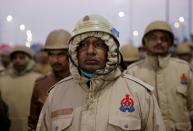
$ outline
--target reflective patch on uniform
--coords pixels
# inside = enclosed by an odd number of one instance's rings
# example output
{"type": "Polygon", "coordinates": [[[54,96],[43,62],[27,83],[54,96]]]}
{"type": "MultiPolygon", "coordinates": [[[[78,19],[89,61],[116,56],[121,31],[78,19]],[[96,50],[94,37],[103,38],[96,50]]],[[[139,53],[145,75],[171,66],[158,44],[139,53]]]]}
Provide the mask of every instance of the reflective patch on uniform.
{"type": "Polygon", "coordinates": [[[123,99],[122,98],[120,105],[121,103],[120,109],[119,107],[120,111],[124,112],[129,111],[127,112],[131,112],[135,111],[134,104],[134,102],[132,98],[130,98],[130,97],[127,93],[123,99]]]}
{"type": "Polygon", "coordinates": [[[188,83],[188,79],[186,75],[185,74],[184,72],[180,78],[182,86],[183,85],[187,85],[188,83]]]}
{"type": "Polygon", "coordinates": [[[51,114],[51,118],[57,117],[57,116],[61,115],[65,115],[72,114],[73,110],[73,108],[67,108],[63,109],[60,109],[52,112],[51,114]]]}

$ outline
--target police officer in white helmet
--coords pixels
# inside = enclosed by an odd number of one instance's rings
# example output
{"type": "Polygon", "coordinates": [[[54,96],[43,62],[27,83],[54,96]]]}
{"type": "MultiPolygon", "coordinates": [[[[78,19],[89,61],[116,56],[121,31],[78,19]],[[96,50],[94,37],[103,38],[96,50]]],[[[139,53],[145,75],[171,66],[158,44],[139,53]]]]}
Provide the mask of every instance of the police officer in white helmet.
{"type": "Polygon", "coordinates": [[[73,31],[69,46],[69,54],[71,62],[70,64],[70,68],[72,76],[64,79],[57,84],[55,86],[51,91],[40,115],[39,122],[38,121],[37,131],[52,131],[56,130],[71,131],[124,131],[128,130],[151,131],[165,131],[161,115],[155,98],[152,92],[152,87],[131,76],[122,74],[118,67],[120,60],[118,36],[118,31],[114,28],[111,25],[104,17],[97,15],[87,15],[79,20],[73,31]]]}

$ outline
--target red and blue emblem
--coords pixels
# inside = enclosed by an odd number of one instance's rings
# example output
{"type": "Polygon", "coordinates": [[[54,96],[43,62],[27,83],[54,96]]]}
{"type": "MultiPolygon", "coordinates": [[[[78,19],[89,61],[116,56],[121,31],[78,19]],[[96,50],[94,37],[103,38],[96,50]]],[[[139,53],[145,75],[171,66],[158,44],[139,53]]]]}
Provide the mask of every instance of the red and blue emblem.
{"type": "Polygon", "coordinates": [[[134,104],[134,102],[132,98],[130,98],[130,97],[127,93],[123,99],[122,98],[120,105],[121,103],[120,109],[119,107],[120,111],[124,112],[129,111],[127,112],[131,112],[135,111],[134,104]]]}
{"type": "Polygon", "coordinates": [[[180,76],[181,84],[186,85],[188,84],[188,80],[187,76],[183,73],[181,77],[180,76]]]}

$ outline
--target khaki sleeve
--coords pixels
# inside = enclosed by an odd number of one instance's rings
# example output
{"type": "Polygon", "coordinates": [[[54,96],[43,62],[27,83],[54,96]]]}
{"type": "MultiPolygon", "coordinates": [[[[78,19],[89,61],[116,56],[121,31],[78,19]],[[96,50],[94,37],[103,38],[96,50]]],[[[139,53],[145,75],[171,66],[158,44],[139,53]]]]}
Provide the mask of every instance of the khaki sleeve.
{"type": "Polygon", "coordinates": [[[164,123],[162,117],[160,110],[158,106],[157,101],[154,95],[151,95],[148,103],[149,104],[149,108],[146,109],[148,109],[147,113],[148,112],[145,119],[146,119],[146,125],[142,128],[144,128],[144,131],[166,131],[164,123]]]}
{"type": "Polygon", "coordinates": [[[51,119],[49,109],[49,97],[48,97],[41,111],[38,122],[36,129],[36,131],[51,131],[51,119]]]}

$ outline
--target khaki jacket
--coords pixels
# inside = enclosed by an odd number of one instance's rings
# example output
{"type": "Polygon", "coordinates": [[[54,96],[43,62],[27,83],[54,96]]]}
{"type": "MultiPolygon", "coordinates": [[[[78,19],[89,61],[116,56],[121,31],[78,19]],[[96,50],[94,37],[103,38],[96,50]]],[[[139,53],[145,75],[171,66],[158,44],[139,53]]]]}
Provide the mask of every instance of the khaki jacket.
{"type": "Polygon", "coordinates": [[[10,74],[7,74],[1,77],[0,80],[0,89],[2,94],[2,98],[4,99],[8,106],[9,110],[9,115],[11,122],[11,127],[10,131],[27,131],[27,119],[29,115],[30,101],[32,94],[33,87],[35,80],[41,75],[33,72],[26,72],[26,73],[21,75],[17,75],[13,72],[11,73],[10,71],[10,74]]]}
{"type": "Polygon", "coordinates": [[[31,97],[30,114],[28,120],[28,130],[35,130],[36,128],[36,127],[41,110],[46,99],[47,98],[49,89],[56,83],[60,80],[58,80],[56,79],[53,73],[48,73],[50,74],[41,77],[36,80],[35,83],[33,90],[32,97],[31,97]]]}
{"type": "Polygon", "coordinates": [[[152,92],[152,87],[133,77],[128,75],[120,75],[120,71],[117,76],[111,74],[105,77],[105,81],[100,82],[96,79],[92,79],[86,83],[80,81],[84,78],[80,78],[77,80],[71,76],[64,79],[55,85],[51,91],[48,97],[40,115],[39,120],[37,127],[37,131],[55,131],[59,130],[66,131],[125,131],[129,130],[142,131],[166,131],[162,119],[161,114],[159,109],[155,98],[152,92]]]}
{"type": "Polygon", "coordinates": [[[147,56],[145,60],[140,61],[133,64],[128,67],[126,73],[130,74],[155,87],[154,92],[157,98],[159,106],[161,110],[162,114],[166,127],[167,131],[174,131],[178,130],[183,131],[190,131],[191,127],[190,117],[189,113],[193,111],[193,95],[192,76],[192,72],[188,64],[184,61],[176,58],[172,58],[168,55],[167,57],[159,57],[147,56]]]}

